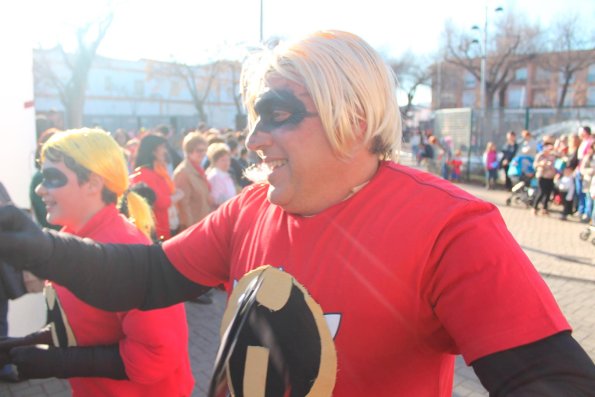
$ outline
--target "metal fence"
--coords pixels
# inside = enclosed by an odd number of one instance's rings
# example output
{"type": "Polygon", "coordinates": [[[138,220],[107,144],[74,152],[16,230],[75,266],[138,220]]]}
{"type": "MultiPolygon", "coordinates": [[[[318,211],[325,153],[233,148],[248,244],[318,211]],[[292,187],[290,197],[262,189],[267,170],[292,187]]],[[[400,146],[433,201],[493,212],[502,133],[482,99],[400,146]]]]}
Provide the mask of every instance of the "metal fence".
{"type": "Polygon", "coordinates": [[[562,134],[577,132],[579,125],[590,125],[595,128],[595,107],[583,107],[579,108],[565,108],[561,109],[551,108],[499,109],[490,109],[483,112],[477,109],[468,108],[448,109],[437,110],[434,114],[434,134],[440,138],[450,137],[453,149],[460,149],[467,157],[466,169],[471,170],[478,168],[476,163],[483,153],[488,142],[494,142],[499,148],[505,143],[507,131],[516,131],[520,139],[519,131],[526,129],[538,136],[544,134],[551,134],[555,136],[562,134]]]}

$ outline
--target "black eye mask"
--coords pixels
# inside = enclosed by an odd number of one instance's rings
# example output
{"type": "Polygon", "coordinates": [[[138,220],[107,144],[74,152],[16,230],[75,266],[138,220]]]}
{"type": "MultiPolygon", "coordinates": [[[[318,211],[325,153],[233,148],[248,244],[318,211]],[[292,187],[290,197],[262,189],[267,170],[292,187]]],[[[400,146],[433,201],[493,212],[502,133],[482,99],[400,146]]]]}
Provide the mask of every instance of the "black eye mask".
{"type": "Polygon", "coordinates": [[[42,170],[42,174],[43,178],[41,182],[41,185],[46,188],[49,189],[59,188],[65,186],[68,182],[68,178],[63,172],[56,168],[46,168],[42,170]]]}
{"type": "Polygon", "coordinates": [[[255,105],[255,111],[259,116],[259,120],[254,129],[256,131],[270,132],[275,129],[288,125],[298,125],[304,118],[317,116],[317,113],[307,111],[305,106],[290,90],[282,90],[278,91],[269,91],[262,95],[257,101],[255,105]]]}

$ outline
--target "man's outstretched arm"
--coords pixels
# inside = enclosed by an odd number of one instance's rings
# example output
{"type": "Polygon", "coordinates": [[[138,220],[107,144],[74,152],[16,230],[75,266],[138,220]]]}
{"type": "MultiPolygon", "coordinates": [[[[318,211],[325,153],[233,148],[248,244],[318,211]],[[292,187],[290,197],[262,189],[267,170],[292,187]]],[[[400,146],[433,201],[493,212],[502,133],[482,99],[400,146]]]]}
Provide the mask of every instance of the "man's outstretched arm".
{"type": "Polygon", "coordinates": [[[42,230],[18,209],[12,206],[0,207],[0,257],[17,268],[29,270],[38,276],[52,280],[66,287],[80,298],[92,305],[107,310],[122,311],[134,308],[149,309],[163,307],[186,300],[206,292],[210,288],[193,283],[176,270],[166,257],[160,245],[99,244],[89,240],[49,230],[42,230]]]}
{"type": "Polygon", "coordinates": [[[532,343],[486,356],[475,361],[471,364],[482,384],[489,392],[490,397],[513,397],[530,396],[553,397],[563,396],[590,397],[595,396],[595,365],[587,354],[571,335],[569,330],[532,343]]]}

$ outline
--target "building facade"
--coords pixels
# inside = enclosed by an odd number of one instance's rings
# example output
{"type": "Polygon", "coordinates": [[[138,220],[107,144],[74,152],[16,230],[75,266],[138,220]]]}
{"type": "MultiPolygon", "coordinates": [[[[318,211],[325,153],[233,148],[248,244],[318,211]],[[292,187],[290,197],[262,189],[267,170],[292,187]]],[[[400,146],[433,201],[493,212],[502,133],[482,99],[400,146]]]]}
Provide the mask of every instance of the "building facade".
{"type": "MultiPolygon", "coordinates": [[[[193,97],[184,75],[170,63],[148,60],[128,61],[96,56],[88,75],[83,114],[83,126],[99,126],[109,131],[114,131],[119,128],[127,130],[139,130],[165,124],[177,131],[192,130],[202,121],[210,126],[220,128],[236,128],[238,115],[243,113],[238,101],[238,80],[240,64],[236,62],[230,62],[190,67],[198,97],[204,100],[204,112],[206,120],[201,120],[193,97]],[[208,95],[204,95],[208,87],[208,95]]],[[[43,73],[48,73],[47,68],[39,67],[49,65],[54,76],[65,81],[70,78],[71,72],[62,53],[56,50],[35,50],[34,55],[35,83],[34,88],[35,107],[38,114],[49,115],[59,127],[64,128],[65,110],[60,98],[60,92],[49,78],[43,78],[43,73]]]]}
{"type": "MultiPolygon", "coordinates": [[[[493,99],[493,107],[514,109],[525,108],[558,108],[564,86],[565,75],[552,66],[558,59],[566,54],[552,53],[544,53],[532,58],[512,71],[513,75],[509,84],[504,88],[503,92],[496,92],[493,99]]],[[[469,107],[474,108],[480,108],[480,81],[471,73],[460,66],[445,62],[435,64],[434,78],[432,84],[432,108],[436,109],[469,107]]],[[[568,85],[562,106],[566,108],[577,107],[590,107],[595,106],[595,50],[588,51],[577,51],[569,55],[576,57],[577,62],[582,62],[585,66],[574,73],[568,85]]]]}

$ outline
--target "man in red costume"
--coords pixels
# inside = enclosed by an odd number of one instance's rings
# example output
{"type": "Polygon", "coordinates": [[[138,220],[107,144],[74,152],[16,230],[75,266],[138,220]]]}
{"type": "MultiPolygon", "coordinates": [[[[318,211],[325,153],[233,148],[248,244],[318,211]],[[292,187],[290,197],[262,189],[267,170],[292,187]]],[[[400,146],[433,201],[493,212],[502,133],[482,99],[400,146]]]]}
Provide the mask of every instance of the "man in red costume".
{"type": "MultiPolygon", "coordinates": [[[[462,354],[491,395],[589,396],[595,388],[595,366],[570,333],[570,328],[548,288],[506,228],[496,208],[433,176],[396,164],[401,134],[394,76],[376,52],[360,38],[347,32],[323,31],[261,53],[245,64],[241,83],[251,131],[246,144],[262,158],[262,167],[250,174],[264,178],[248,188],[200,222],[160,246],[125,246],[96,244],[36,228],[11,208],[0,209],[0,257],[71,287],[75,293],[95,305],[112,310],[134,307],[153,308],[181,301],[219,285],[246,285],[245,274],[266,264],[279,269],[296,281],[282,284],[302,285],[310,297],[302,298],[295,290],[257,278],[253,289],[240,296],[236,314],[224,336],[246,335],[241,352],[223,357],[229,368],[238,368],[237,359],[267,367],[260,371],[247,364],[244,369],[263,378],[258,390],[285,390],[284,396],[316,384],[317,367],[324,359],[303,360],[308,369],[290,361],[302,352],[292,350],[292,341],[275,336],[312,330],[310,341],[300,340],[304,355],[336,351],[336,383],[323,389],[335,396],[451,396],[455,355],[462,354]],[[283,312],[289,301],[296,315],[284,315],[293,321],[263,320],[252,308],[272,314],[283,312]],[[329,329],[307,326],[318,316],[308,314],[319,305],[329,329]],[[71,256],[85,257],[84,275],[70,273],[77,261],[71,256]],[[327,349],[322,334],[330,334],[334,349],[327,349]],[[32,243],[40,247],[34,255],[26,250],[32,243]],[[83,280],[97,277],[92,286],[83,280]]],[[[244,383],[229,378],[229,385],[246,385],[257,380],[250,376],[244,383]]]]}
{"type": "MultiPolygon", "coordinates": [[[[25,379],[54,377],[68,378],[75,396],[108,396],[137,397],[190,396],[194,383],[190,368],[188,353],[188,333],[185,310],[181,303],[167,308],[147,311],[134,310],[117,312],[110,312],[98,309],[80,300],[65,287],[49,281],[44,290],[48,306],[49,324],[45,329],[23,338],[12,338],[0,342],[0,350],[17,368],[20,376],[25,379]],[[41,349],[38,344],[51,345],[41,349]]],[[[61,232],[106,243],[150,244],[149,234],[153,222],[149,205],[139,196],[128,189],[128,174],[123,153],[108,133],[98,130],[80,129],[55,134],[43,147],[42,182],[35,190],[46,206],[48,222],[63,226],[61,232]],[[117,201],[135,223],[122,216],[116,206],[117,201]]]]}

